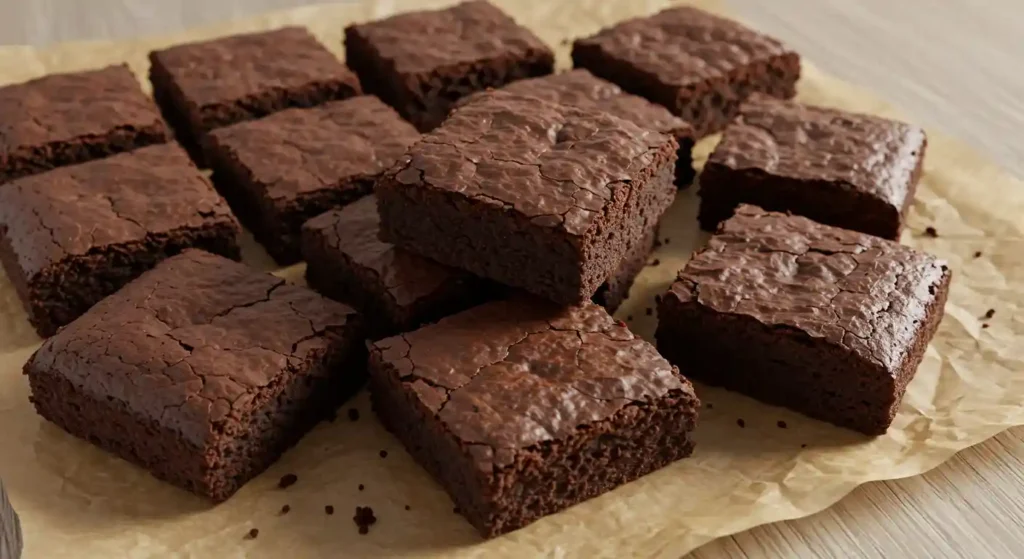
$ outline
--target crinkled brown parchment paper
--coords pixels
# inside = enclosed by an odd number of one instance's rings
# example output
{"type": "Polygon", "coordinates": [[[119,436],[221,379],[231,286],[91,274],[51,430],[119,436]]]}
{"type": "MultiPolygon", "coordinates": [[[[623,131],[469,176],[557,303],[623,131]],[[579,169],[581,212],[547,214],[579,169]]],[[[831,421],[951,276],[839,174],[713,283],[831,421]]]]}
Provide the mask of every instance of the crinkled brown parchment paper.
{"type": "MultiPolygon", "coordinates": [[[[1024,421],[1024,185],[961,145],[932,132],[924,177],[902,242],[947,258],[955,274],[944,320],[887,436],[872,440],[719,390],[700,389],[701,398],[714,406],[702,413],[694,456],[605,495],[494,541],[483,542],[453,508],[445,494],[374,420],[364,394],[353,403],[362,416],[352,423],[343,409],[336,422],[318,427],[281,461],[217,508],[152,478],[143,471],[67,435],[33,414],[21,366],[38,344],[8,280],[0,273],[0,474],[24,523],[27,558],[187,557],[456,557],[611,556],[677,557],[711,539],[769,522],[808,515],[827,507],[863,482],[921,474],[963,449],[1024,421]],[[351,518],[357,505],[372,506],[379,520],[364,537],[359,535],[351,518]],[[285,491],[276,488],[280,476],[295,472],[299,482],[285,491]],[[922,235],[926,226],[936,227],[939,238],[922,235]],[[256,540],[242,538],[253,527],[260,529],[256,540]],[[991,308],[997,311],[992,320],[979,320],[991,308]],[[324,506],[333,505],[337,513],[326,516],[324,506]]],[[[347,4],[305,8],[168,37],[118,43],[84,43],[39,50],[26,47],[0,48],[0,82],[19,81],[42,74],[128,61],[140,76],[146,76],[148,50],[185,40],[290,24],[308,25],[332,48],[340,51],[343,25],[441,2],[369,0],[347,4]]],[[[560,64],[567,65],[570,40],[629,16],[651,13],[671,3],[667,0],[511,0],[496,2],[558,50],[560,64]]],[[[645,312],[704,236],[696,232],[693,190],[680,195],[661,233],[670,240],[656,255],[661,265],[647,268],[619,315],[648,337],[656,320],[645,312]]],[[[869,94],[826,76],[806,62],[799,96],[805,101],[885,115],[897,114],[869,94]]],[[[256,266],[270,267],[268,258],[251,243],[245,260],[256,266]]],[[[302,278],[300,267],[281,272],[292,279],[302,278]]],[[[712,142],[698,146],[705,155],[712,142]]]]}

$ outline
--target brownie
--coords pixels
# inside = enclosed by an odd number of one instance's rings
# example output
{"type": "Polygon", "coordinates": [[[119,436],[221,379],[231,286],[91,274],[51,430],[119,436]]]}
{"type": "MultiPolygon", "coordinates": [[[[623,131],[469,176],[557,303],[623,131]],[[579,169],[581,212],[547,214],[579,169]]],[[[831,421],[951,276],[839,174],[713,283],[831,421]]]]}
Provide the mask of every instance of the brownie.
{"type": "Polygon", "coordinates": [[[397,436],[415,459],[448,491],[458,509],[486,538],[520,528],[536,520],[606,492],[693,453],[692,434],[699,404],[690,383],[649,344],[612,319],[604,309],[592,303],[564,308],[534,299],[491,302],[410,333],[380,341],[370,348],[370,385],[373,408],[387,429],[397,436]]]}
{"type": "Polygon", "coordinates": [[[733,21],[716,16],[691,7],[679,7],[665,10],[648,17],[630,19],[605,29],[590,37],[575,40],[572,51],[574,66],[588,69],[596,75],[620,85],[624,89],[663,105],[692,125],[698,138],[720,131],[737,113],[742,102],[754,92],[782,98],[793,98],[800,73],[800,56],[776,40],[733,21]]]}
{"type": "Polygon", "coordinates": [[[397,109],[401,115],[425,132],[439,125],[455,102],[462,96],[491,87],[499,87],[512,81],[551,73],[554,65],[554,53],[532,33],[486,1],[470,1],[441,10],[409,12],[370,23],[351,25],[345,29],[346,63],[358,74],[363,87],[397,109]]]}
{"type": "Polygon", "coordinates": [[[240,228],[224,201],[178,145],[171,143],[149,147],[16,180],[0,189],[0,258],[29,315],[29,319],[40,335],[48,336],[164,258],[193,246],[237,259],[240,255],[238,240],[240,228]]]}
{"type": "Polygon", "coordinates": [[[681,188],[689,187],[694,177],[694,171],[692,163],[692,150],[694,143],[694,132],[690,125],[661,106],[638,96],[623,92],[619,86],[595,76],[585,69],[578,69],[547,76],[516,81],[502,88],[506,92],[537,97],[551,102],[577,106],[595,107],[641,126],[650,128],[676,138],[679,146],[675,183],[681,188]]]}
{"type": "Polygon", "coordinates": [[[206,41],[183,44],[150,53],[150,77],[156,99],[181,142],[201,162],[201,143],[205,134],[212,129],[265,116],[289,107],[309,107],[359,94],[361,90],[356,76],[316,39],[308,30],[298,27],[287,27],[276,30],[230,36],[206,41]]]}
{"type": "Polygon", "coordinates": [[[152,100],[145,95],[134,75],[125,64],[95,70],[51,75],[22,83],[0,87],[0,183],[62,166],[99,158],[168,140],[167,128],[152,100]]]}
{"type": "Polygon", "coordinates": [[[262,472],[314,425],[359,388],[365,379],[366,348],[359,319],[349,307],[222,257],[197,250],[190,250],[163,262],[96,306],[42,345],[25,366],[37,412],[65,430],[150,471],[154,476],[215,501],[225,500],[249,480],[262,472]]]}
{"type": "Polygon", "coordinates": [[[870,435],[885,433],[943,315],[951,273],[947,265],[936,258],[885,239],[816,223],[803,217],[770,212],[744,204],[686,265],[666,295],[659,299],[657,341],[660,351],[690,377],[870,435]]]}
{"type": "Polygon", "coordinates": [[[208,135],[205,148],[206,160],[214,170],[213,181],[243,222],[280,265],[293,264],[301,259],[301,227],[305,221],[330,209],[342,206],[369,193],[377,176],[393,164],[419,136],[416,129],[375,97],[361,96],[312,108],[289,109],[262,119],[244,122],[215,130],[208,135]]]}
{"type": "Polygon", "coordinates": [[[383,240],[451,266],[566,304],[586,301],[618,270],[628,253],[658,221],[675,196],[674,176],[678,145],[675,139],[593,108],[556,104],[533,98],[494,90],[456,109],[440,127],[425,136],[376,184],[383,240]]]}
{"type": "Polygon", "coordinates": [[[375,197],[370,195],[343,208],[325,213],[307,222],[303,228],[303,255],[307,263],[306,279],[310,287],[325,295],[355,306],[366,319],[371,338],[378,339],[411,330],[485,301],[494,295],[495,287],[468,273],[442,265],[379,240],[378,236],[380,221],[375,197]]]}
{"type": "Polygon", "coordinates": [[[11,505],[6,494],[2,480],[0,480],[0,557],[14,559],[20,558],[23,544],[20,523],[18,516],[11,505]]]}
{"type": "Polygon", "coordinates": [[[920,128],[889,119],[811,106],[756,95],[744,105],[739,116],[729,125],[702,172],[700,183],[701,202],[699,220],[703,228],[713,230],[743,202],[769,210],[799,214],[819,222],[895,240],[899,238],[905,212],[913,199],[925,155],[926,135],[920,128]]]}

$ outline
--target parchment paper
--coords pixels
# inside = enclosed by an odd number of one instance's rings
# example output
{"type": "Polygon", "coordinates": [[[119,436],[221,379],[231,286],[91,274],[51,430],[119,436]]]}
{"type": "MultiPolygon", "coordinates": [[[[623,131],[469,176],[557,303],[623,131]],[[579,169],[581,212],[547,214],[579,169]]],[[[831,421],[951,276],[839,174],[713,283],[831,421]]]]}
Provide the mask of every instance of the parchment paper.
{"type": "MultiPolygon", "coordinates": [[[[902,242],[948,259],[955,274],[945,318],[888,434],[873,440],[720,390],[698,386],[701,399],[714,407],[702,411],[694,456],[603,496],[498,539],[483,543],[442,491],[374,420],[364,393],[352,403],[362,418],[352,423],[343,409],[335,423],[320,425],[278,463],[221,506],[214,507],[45,423],[33,413],[21,367],[38,344],[7,278],[0,274],[0,474],[24,523],[27,558],[187,557],[456,557],[609,556],[678,557],[713,538],[769,522],[808,515],[825,508],[863,482],[921,474],[959,451],[1024,421],[1024,191],[1023,185],[968,149],[931,130],[925,172],[902,242]],[[373,507],[378,520],[367,535],[359,536],[352,518],[356,505],[373,507]],[[284,473],[296,473],[299,483],[283,491],[275,486],[284,473]],[[256,541],[242,538],[252,527],[260,530],[256,541]],[[938,239],[922,235],[926,226],[936,227],[938,239]],[[990,307],[997,312],[992,320],[980,319],[990,307]],[[335,515],[325,515],[325,505],[335,506],[335,515]]],[[[144,82],[148,50],[186,40],[291,24],[306,25],[340,55],[343,25],[441,2],[369,0],[347,4],[304,8],[173,36],[120,43],[65,44],[42,51],[27,47],[0,48],[0,82],[14,82],[44,74],[128,61],[144,82]]],[[[557,50],[561,66],[567,67],[570,40],[629,16],[651,13],[672,3],[668,0],[584,0],[580,1],[512,0],[496,2],[557,50]]],[[[656,320],[645,312],[690,254],[706,237],[696,231],[694,189],[680,195],[661,234],[669,241],[655,254],[661,264],[646,269],[618,316],[649,338],[656,320]]],[[[799,96],[804,101],[891,116],[899,115],[869,94],[824,75],[805,60],[799,96]]],[[[245,261],[269,269],[271,260],[249,241],[245,261]]],[[[301,279],[301,266],[279,272],[292,279],[301,279]]],[[[711,139],[698,146],[704,156],[714,144],[711,139]]]]}

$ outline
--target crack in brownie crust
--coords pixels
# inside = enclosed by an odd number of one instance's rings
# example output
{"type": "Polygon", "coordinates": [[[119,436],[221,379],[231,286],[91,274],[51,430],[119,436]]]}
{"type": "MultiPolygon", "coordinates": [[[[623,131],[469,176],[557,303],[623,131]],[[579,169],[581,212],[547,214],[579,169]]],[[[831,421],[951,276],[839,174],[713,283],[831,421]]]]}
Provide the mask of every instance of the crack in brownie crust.
{"type": "Polygon", "coordinates": [[[699,404],[688,381],[647,343],[617,324],[603,309],[591,303],[564,309],[529,298],[488,303],[416,331],[377,342],[371,349],[371,393],[382,422],[403,441],[410,453],[448,490],[459,509],[483,535],[490,537],[516,529],[542,517],[596,496],[690,454],[694,445],[690,438],[699,404]]]}
{"type": "Polygon", "coordinates": [[[704,168],[700,182],[701,207],[699,219],[703,228],[711,231],[741,203],[754,204],[771,211],[793,212],[822,223],[896,240],[902,228],[902,216],[913,199],[925,155],[926,135],[920,128],[889,119],[805,105],[757,96],[744,105],[739,117],[729,125],[704,168]]]}
{"type": "Polygon", "coordinates": [[[659,305],[658,345],[663,354],[693,377],[805,413],[810,416],[873,435],[885,433],[941,319],[951,273],[946,263],[888,240],[818,224],[801,217],[765,212],[753,206],[741,206],[704,248],[690,260],[659,305]]]}
{"type": "Polygon", "coordinates": [[[514,80],[547,74],[553,70],[554,54],[532,32],[521,26],[493,5],[483,1],[470,1],[441,10],[404,13],[374,22],[349,26],[345,31],[346,62],[359,74],[363,87],[397,109],[399,113],[423,131],[428,131],[440,124],[456,101],[462,96],[491,87],[499,87],[514,80]]]}
{"type": "Polygon", "coordinates": [[[192,250],[166,261],[102,302],[46,342],[25,366],[38,413],[72,433],[145,468],[160,478],[220,502],[250,479],[264,470],[330,410],[361,386],[365,354],[362,332],[351,309],[284,281],[211,254],[192,250]]]}
{"type": "Polygon", "coordinates": [[[66,165],[84,162],[152,144],[165,142],[168,138],[167,129],[153,101],[144,94],[134,75],[125,64],[75,73],[50,75],[23,83],[0,87],[0,183],[66,165]]]}
{"type": "Polygon", "coordinates": [[[259,120],[245,122],[211,131],[206,144],[206,159],[214,170],[214,181],[245,224],[280,265],[290,264],[301,260],[301,224],[316,215],[351,202],[369,193],[378,175],[394,164],[420,136],[414,127],[400,118],[391,108],[372,96],[359,96],[347,100],[331,102],[315,108],[286,110],[259,120]]]}
{"type": "Polygon", "coordinates": [[[800,71],[799,56],[775,40],[735,22],[689,7],[680,7],[666,10],[652,16],[627,20],[574,43],[572,55],[575,66],[586,68],[598,76],[618,84],[624,89],[663,105],[692,125],[698,138],[720,131],[738,111],[741,103],[754,92],[782,98],[793,98],[800,71]]]}
{"type": "Polygon", "coordinates": [[[627,253],[657,221],[673,200],[677,142],[672,138],[599,111],[549,103],[531,97],[493,91],[457,109],[442,126],[425,136],[381,180],[376,187],[382,224],[382,239],[432,259],[567,304],[587,300],[618,270],[627,253]]]}
{"type": "Polygon", "coordinates": [[[163,144],[19,179],[0,188],[0,257],[29,313],[30,320],[41,335],[48,336],[164,258],[188,248],[200,248],[236,259],[241,256],[237,238],[241,230],[224,201],[177,144],[163,144]]]}

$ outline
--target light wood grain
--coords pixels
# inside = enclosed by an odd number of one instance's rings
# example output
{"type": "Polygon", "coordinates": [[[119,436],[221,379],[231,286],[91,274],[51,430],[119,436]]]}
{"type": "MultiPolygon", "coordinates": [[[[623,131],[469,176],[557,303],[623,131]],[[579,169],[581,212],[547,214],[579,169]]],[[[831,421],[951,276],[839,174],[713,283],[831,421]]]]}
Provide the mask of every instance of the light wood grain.
{"type": "MultiPolygon", "coordinates": [[[[876,91],[923,125],[951,133],[988,154],[1013,173],[1024,177],[1024,74],[1020,70],[1024,55],[1024,24],[1019,0],[782,0],[727,0],[738,17],[787,41],[824,70],[876,91]]],[[[826,511],[807,518],[765,526],[711,543],[693,553],[695,558],[748,557],[1024,557],[1024,536],[1019,519],[1024,518],[1024,429],[1016,429],[962,453],[930,473],[913,478],[865,485],[826,511]]],[[[0,44],[44,44],[58,41],[123,37],[169,31],[274,9],[313,3],[308,0],[31,0],[0,0],[0,44]]]]}

